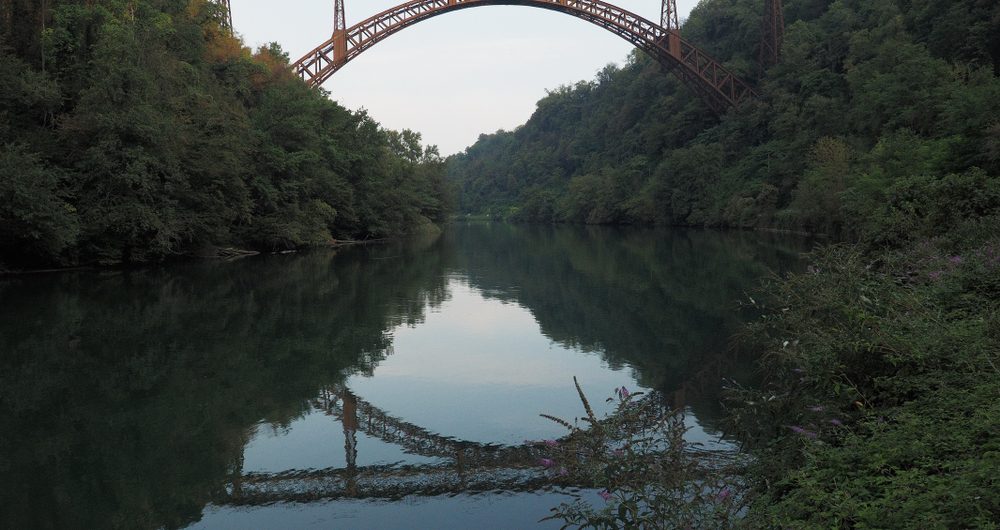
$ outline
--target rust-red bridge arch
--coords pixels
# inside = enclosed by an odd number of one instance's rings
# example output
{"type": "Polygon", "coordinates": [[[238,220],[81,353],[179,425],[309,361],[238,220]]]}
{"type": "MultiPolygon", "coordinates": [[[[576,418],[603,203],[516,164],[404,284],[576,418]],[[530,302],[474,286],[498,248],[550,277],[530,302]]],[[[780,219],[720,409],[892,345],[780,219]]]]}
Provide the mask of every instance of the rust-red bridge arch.
{"type": "Polygon", "coordinates": [[[693,89],[717,112],[723,112],[729,107],[736,106],[755,95],[750,86],[697,47],[682,39],[676,30],[668,30],[642,17],[602,0],[411,0],[367,19],[349,28],[336,30],[332,37],[293,64],[294,71],[312,86],[319,86],[350,61],[382,40],[405,28],[438,15],[467,8],[498,5],[528,6],[562,12],[590,22],[616,34],[651,55],[693,89]]]}

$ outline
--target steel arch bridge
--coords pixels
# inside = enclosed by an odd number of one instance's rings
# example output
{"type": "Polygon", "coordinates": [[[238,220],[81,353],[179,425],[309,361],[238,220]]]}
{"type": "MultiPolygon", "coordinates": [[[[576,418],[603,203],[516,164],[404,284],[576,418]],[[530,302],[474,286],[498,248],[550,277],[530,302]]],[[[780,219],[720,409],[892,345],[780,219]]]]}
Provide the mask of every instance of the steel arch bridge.
{"type": "Polygon", "coordinates": [[[532,7],[552,10],[580,18],[616,34],[650,55],[696,92],[717,114],[757,96],[750,86],[702,50],[681,38],[673,0],[664,0],[664,15],[658,24],[602,0],[411,0],[373,16],[348,28],[344,25],[343,0],[336,0],[334,33],[332,37],[291,65],[295,72],[311,86],[318,87],[349,62],[376,44],[403,29],[436,16],[467,8],[503,5],[532,7]]]}

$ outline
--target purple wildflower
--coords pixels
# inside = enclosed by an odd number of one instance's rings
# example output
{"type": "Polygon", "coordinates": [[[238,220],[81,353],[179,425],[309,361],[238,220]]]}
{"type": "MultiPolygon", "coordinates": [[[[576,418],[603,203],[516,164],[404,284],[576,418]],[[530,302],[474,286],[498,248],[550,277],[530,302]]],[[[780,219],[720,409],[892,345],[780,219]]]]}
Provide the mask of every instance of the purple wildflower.
{"type": "Polygon", "coordinates": [[[949,258],[949,262],[954,265],[962,264],[963,260],[964,259],[960,256],[953,256],[949,258]]]}
{"type": "Polygon", "coordinates": [[[624,386],[620,388],[620,394],[622,398],[623,399],[627,399],[630,395],[630,393],[628,389],[624,386]]]}
{"type": "Polygon", "coordinates": [[[940,279],[943,275],[945,271],[936,271],[929,273],[929,275],[928,275],[930,279],[936,281],[940,279]]]}
{"type": "Polygon", "coordinates": [[[608,491],[606,490],[602,490],[599,494],[599,495],[603,500],[607,501],[611,498],[612,494],[608,491]]]}
{"type": "Polygon", "coordinates": [[[720,502],[724,502],[728,500],[731,496],[732,492],[728,486],[725,486],[716,496],[716,500],[720,502]]]}
{"type": "Polygon", "coordinates": [[[568,475],[569,473],[566,467],[560,467],[557,474],[560,477],[564,477],[568,475]]]}
{"type": "Polygon", "coordinates": [[[549,439],[545,439],[547,440],[543,440],[543,444],[549,447],[556,447],[560,444],[557,441],[549,439]]]}
{"type": "Polygon", "coordinates": [[[835,418],[829,420],[829,423],[835,426],[842,426],[843,424],[844,423],[840,420],[835,418]]]}
{"type": "Polygon", "coordinates": [[[545,458],[541,458],[538,463],[546,468],[550,468],[555,465],[555,461],[551,459],[545,458]]]}
{"type": "Polygon", "coordinates": [[[815,439],[818,435],[816,433],[803,428],[798,426],[789,426],[790,429],[797,434],[804,436],[811,439],[815,439]]]}

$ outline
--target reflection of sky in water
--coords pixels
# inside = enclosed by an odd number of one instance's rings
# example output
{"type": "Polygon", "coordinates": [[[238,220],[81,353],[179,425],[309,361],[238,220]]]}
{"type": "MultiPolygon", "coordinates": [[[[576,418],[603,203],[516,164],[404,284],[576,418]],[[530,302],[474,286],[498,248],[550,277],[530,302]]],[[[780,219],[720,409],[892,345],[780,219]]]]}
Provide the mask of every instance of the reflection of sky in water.
{"type": "MultiPolygon", "coordinates": [[[[378,426],[382,408],[398,420],[383,423],[387,438],[426,430],[469,441],[511,443],[563,435],[563,428],[537,416],[542,411],[571,419],[583,413],[571,381],[576,374],[599,409],[616,385],[635,389],[633,374],[695,412],[708,434],[693,425],[688,439],[706,441],[721,427],[718,380],[727,376],[753,385],[751,360],[736,362],[721,354],[727,329],[739,322],[733,301],[769,270],[789,270],[790,248],[753,235],[557,227],[528,227],[495,224],[452,227],[439,238],[288,256],[268,256],[228,263],[200,262],[145,269],[19,277],[0,283],[0,347],[5,387],[14,400],[4,426],[6,496],[0,527],[100,528],[115,520],[125,527],[182,525],[198,517],[203,507],[231,486],[263,494],[245,501],[264,503],[302,497],[286,493],[305,486],[320,497],[339,494],[333,477],[348,464],[345,443],[357,444],[357,465],[439,462],[436,458],[412,456],[367,429],[346,440],[338,413],[311,412],[304,402],[357,369],[349,384],[363,402],[360,416],[378,426]],[[232,486],[234,465],[248,472],[334,469],[289,477],[253,477],[232,486]],[[263,418],[285,426],[276,431],[263,418]]],[[[254,508],[210,508],[211,527],[294,527],[342,513],[363,513],[345,525],[400,516],[412,527],[440,527],[435,510],[453,511],[460,527],[479,526],[470,512],[497,526],[521,526],[542,516],[553,503],[535,495],[491,494],[450,499],[407,497],[399,504],[351,501],[254,508]],[[274,523],[254,524],[248,512],[274,523]],[[225,523],[226,510],[243,523],[225,523]]],[[[457,490],[468,476],[448,475],[449,459],[435,470],[368,468],[360,475],[385,480],[356,495],[457,490]],[[422,488],[417,480],[447,488],[422,488]]],[[[433,437],[402,441],[403,446],[440,455],[457,455],[454,445],[433,437]]],[[[514,484],[509,474],[477,472],[470,483],[481,489],[514,484]]]]}
{"type": "MultiPolygon", "coordinates": [[[[634,378],[626,371],[612,371],[599,356],[566,348],[544,337],[533,315],[521,306],[484,297],[466,283],[453,278],[449,284],[450,298],[415,326],[401,326],[392,331],[394,353],[376,367],[373,377],[352,376],[346,385],[357,396],[393,416],[436,433],[460,439],[488,443],[519,444],[525,441],[564,436],[566,429],[538,416],[542,412],[571,420],[584,413],[571,378],[576,375],[599,416],[613,407],[604,401],[621,385],[637,391],[634,378]]],[[[400,501],[344,500],[307,504],[278,504],[253,508],[207,507],[200,522],[190,528],[492,528],[559,527],[560,523],[538,524],[554,505],[573,500],[568,494],[556,492],[422,497],[408,497],[400,501]]],[[[315,410],[282,429],[261,423],[244,452],[244,472],[277,472],[293,469],[346,468],[345,436],[339,419],[315,410]]],[[[401,448],[358,431],[357,436],[357,465],[435,462],[439,459],[404,453],[401,448]]],[[[594,492],[584,492],[585,497],[596,503],[602,502],[594,492]]]]}
{"type": "MultiPolygon", "coordinates": [[[[572,496],[563,493],[546,492],[535,494],[504,494],[445,496],[417,498],[409,497],[399,502],[352,500],[307,504],[283,504],[251,509],[207,507],[201,521],[189,528],[200,529],[244,529],[273,530],[294,528],[325,529],[377,529],[381,530],[454,528],[461,529],[487,528],[493,530],[531,528],[560,528],[562,522],[548,521],[539,525],[539,520],[550,515],[549,509],[563,502],[572,502],[572,496]]],[[[594,493],[588,493],[583,497],[598,506],[603,501],[594,493]]]]}
{"type": "MultiPolygon", "coordinates": [[[[345,437],[340,421],[321,412],[314,412],[292,423],[288,428],[275,431],[270,425],[259,425],[256,434],[244,450],[244,472],[279,472],[292,469],[346,468],[345,437]]],[[[402,462],[419,464],[440,462],[440,459],[405,454],[400,447],[358,432],[356,436],[358,449],[357,465],[392,464],[402,462]]]]}
{"type": "Polygon", "coordinates": [[[390,414],[438,433],[470,441],[516,444],[528,439],[562,436],[566,429],[538,416],[541,412],[571,419],[584,413],[571,378],[576,375],[598,413],[604,408],[604,401],[618,385],[634,388],[635,382],[629,373],[611,371],[599,356],[564,348],[543,336],[532,314],[518,305],[485,299],[468,285],[452,280],[449,286],[451,297],[438,311],[427,314],[425,322],[413,327],[401,327],[394,330],[394,353],[376,368],[373,377],[356,376],[349,379],[348,387],[359,396],[390,414]]]}
{"type": "MultiPolygon", "coordinates": [[[[598,415],[612,407],[604,401],[619,385],[635,389],[635,380],[625,371],[611,371],[599,356],[565,348],[544,337],[531,313],[518,305],[485,298],[467,284],[454,280],[449,283],[450,299],[428,314],[425,321],[415,326],[401,326],[393,330],[393,354],[378,365],[372,377],[356,376],[349,378],[347,386],[355,395],[397,418],[439,434],[469,441],[515,445],[529,439],[557,438],[567,433],[564,428],[538,415],[544,413],[571,420],[584,414],[571,379],[576,374],[598,415]]],[[[279,471],[291,469],[317,469],[346,466],[342,422],[317,410],[281,429],[260,424],[245,451],[244,471],[279,471]]],[[[427,463],[436,459],[407,454],[399,447],[358,432],[358,464],[427,463]]]]}
{"type": "MultiPolygon", "coordinates": [[[[566,433],[565,429],[539,416],[542,412],[571,420],[584,414],[571,379],[576,375],[599,417],[614,407],[605,401],[620,385],[639,391],[629,370],[612,371],[599,355],[567,348],[545,337],[531,312],[516,304],[486,298],[462,279],[452,278],[448,287],[450,296],[440,307],[427,311],[423,323],[392,329],[393,353],[376,367],[372,376],[352,375],[346,385],[359,398],[395,417],[438,434],[481,443],[519,444],[526,439],[558,438],[566,433]]],[[[279,504],[250,508],[208,507],[195,528],[471,528],[475,527],[504,528],[548,527],[537,523],[554,505],[572,500],[567,494],[556,492],[422,497],[408,497],[400,501],[344,500],[307,504],[279,504]]],[[[346,468],[345,435],[339,419],[315,410],[282,429],[260,424],[245,451],[244,471],[278,472],[293,469],[346,468]]],[[[442,462],[437,458],[408,454],[401,448],[359,431],[357,435],[357,466],[398,463],[417,464],[442,462]]],[[[689,440],[714,449],[725,445],[698,425],[693,414],[687,414],[689,440]]],[[[593,491],[583,494],[596,505],[602,502],[593,491]]]]}
{"type": "MultiPolygon", "coordinates": [[[[390,415],[435,433],[467,441],[516,445],[526,440],[557,438],[567,433],[564,428],[538,415],[544,413],[571,420],[584,414],[571,379],[575,374],[599,417],[614,407],[605,401],[616,387],[625,386],[637,391],[635,379],[626,371],[612,371],[599,356],[566,348],[544,337],[531,313],[519,305],[486,298],[467,284],[454,278],[449,284],[450,298],[434,311],[428,311],[424,322],[413,326],[401,326],[392,331],[394,353],[377,366],[372,377],[357,375],[349,378],[347,386],[354,394],[390,415]]],[[[345,468],[344,431],[339,419],[316,410],[280,429],[261,423],[245,450],[244,470],[274,472],[293,469],[345,468]]],[[[405,463],[411,464],[432,463],[439,459],[406,453],[399,447],[359,431],[357,435],[357,465],[405,463]]],[[[702,443],[707,449],[720,447],[718,437],[703,430],[692,414],[687,414],[689,441],[702,443]]]]}

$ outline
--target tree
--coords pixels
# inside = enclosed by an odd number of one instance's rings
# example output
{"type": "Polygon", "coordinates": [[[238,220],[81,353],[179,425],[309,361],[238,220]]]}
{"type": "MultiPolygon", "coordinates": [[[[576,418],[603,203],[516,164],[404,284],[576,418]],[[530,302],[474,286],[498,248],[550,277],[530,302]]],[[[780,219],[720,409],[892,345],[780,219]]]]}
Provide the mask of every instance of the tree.
{"type": "Polygon", "coordinates": [[[68,262],[67,252],[75,245],[79,230],[78,220],[75,209],[60,192],[61,180],[57,172],[43,163],[39,156],[29,153],[23,146],[9,145],[0,146],[0,257],[0,265],[34,265],[55,262],[68,262]]]}

